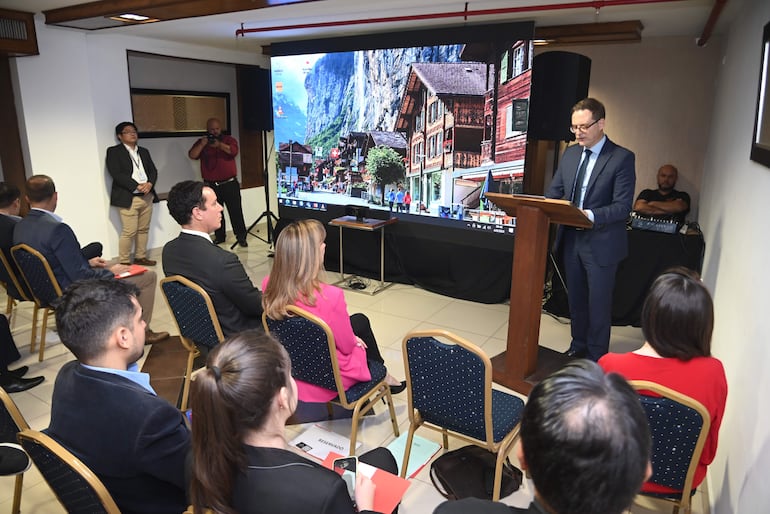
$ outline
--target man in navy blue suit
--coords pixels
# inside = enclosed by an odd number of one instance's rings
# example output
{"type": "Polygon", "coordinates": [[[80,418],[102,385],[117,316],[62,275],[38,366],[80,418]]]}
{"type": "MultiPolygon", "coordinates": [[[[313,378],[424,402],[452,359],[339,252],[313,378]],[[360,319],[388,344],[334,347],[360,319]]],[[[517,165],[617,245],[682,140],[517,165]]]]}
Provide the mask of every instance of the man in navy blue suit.
{"type": "Polygon", "coordinates": [[[587,98],[577,103],[572,109],[570,130],[574,133],[578,144],[571,146],[564,152],[553,180],[545,196],[550,198],[567,199],[584,211],[593,224],[592,228],[583,230],[571,227],[560,227],[556,245],[562,249],[567,281],[572,338],[570,347],[566,354],[571,357],[587,357],[595,361],[608,352],[611,323],[612,296],[618,263],[627,256],[628,248],[626,222],[631,210],[635,185],[635,158],[633,153],[609,140],[604,133],[605,119],[605,108],[597,99],[587,98]]]}
{"type": "Polygon", "coordinates": [[[65,290],[56,308],[56,325],[62,342],[78,360],[66,363],[57,374],[51,404],[51,420],[47,433],[82,460],[102,481],[123,514],[181,513],[187,506],[185,472],[190,444],[190,434],[184,416],[176,407],[157,395],[150,384],[150,375],[139,371],[136,363],[144,354],[145,328],[137,287],[124,280],[92,279],[75,282],[65,290]]]}

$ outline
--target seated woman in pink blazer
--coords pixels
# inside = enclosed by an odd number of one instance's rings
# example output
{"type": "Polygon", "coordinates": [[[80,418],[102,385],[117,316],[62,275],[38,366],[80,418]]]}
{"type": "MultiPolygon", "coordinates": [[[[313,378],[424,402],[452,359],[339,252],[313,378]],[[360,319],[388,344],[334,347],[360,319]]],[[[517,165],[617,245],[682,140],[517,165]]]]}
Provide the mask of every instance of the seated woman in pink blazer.
{"type": "MultiPolygon", "coordinates": [[[[271,274],[262,281],[262,299],[264,311],[270,319],[279,320],[287,316],[286,305],[295,305],[319,317],[330,327],[335,339],[338,361],[343,383],[346,389],[357,383],[372,380],[367,361],[384,363],[367,317],[360,313],[349,316],[343,292],[340,288],[322,282],[326,232],[322,224],[313,219],[295,221],[282,230],[276,242],[273,268],[271,274]]],[[[326,402],[336,397],[336,392],[298,380],[298,396],[303,402],[326,402]]],[[[391,393],[399,393],[405,389],[405,382],[400,382],[388,373],[386,380],[391,387],[391,393]]]]}
{"type": "MultiPolygon", "coordinates": [[[[615,372],[630,380],[645,380],[654,382],[697,400],[708,410],[711,420],[710,430],[693,481],[693,487],[699,486],[706,475],[707,466],[713,461],[717,450],[718,434],[725,409],[727,393],[727,383],[722,363],[711,355],[710,347],[714,320],[713,302],[710,294],[695,272],[684,268],[675,268],[664,273],[655,280],[644,303],[641,317],[642,329],[645,340],[644,346],[634,352],[622,354],[608,353],[597,362],[607,372],[615,372]]],[[[660,484],[646,482],[641,491],[655,493],[671,493],[678,492],[660,484]]]]}

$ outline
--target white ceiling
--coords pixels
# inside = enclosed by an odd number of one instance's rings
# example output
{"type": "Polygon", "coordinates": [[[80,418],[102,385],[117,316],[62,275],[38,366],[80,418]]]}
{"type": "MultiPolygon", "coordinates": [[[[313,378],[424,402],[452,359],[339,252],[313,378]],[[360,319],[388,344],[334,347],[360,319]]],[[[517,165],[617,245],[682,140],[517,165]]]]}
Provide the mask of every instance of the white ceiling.
{"type": "MultiPolygon", "coordinates": [[[[348,20],[361,20],[409,15],[459,12],[465,9],[465,1],[429,0],[326,0],[301,4],[287,5],[220,15],[106,29],[97,32],[104,33],[118,33],[246,51],[261,51],[261,46],[279,41],[348,35],[432,26],[456,25],[464,21],[459,17],[402,22],[264,32],[236,38],[235,31],[243,24],[245,28],[268,27],[348,20]]],[[[694,40],[701,34],[715,0],[676,0],[667,2],[601,8],[598,12],[591,7],[545,10],[502,15],[468,18],[471,23],[532,20],[539,26],[632,20],[639,19],[644,24],[643,37],[660,36],[689,36],[694,40]]],[[[30,12],[35,12],[83,3],[71,0],[0,0],[0,7],[30,12]]],[[[474,0],[467,2],[469,11],[529,6],[547,7],[556,5],[555,1],[511,0],[474,0]]],[[[741,0],[727,4],[716,28],[716,35],[724,30],[741,0]]],[[[559,5],[575,3],[575,0],[562,0],[559,5]]]]}

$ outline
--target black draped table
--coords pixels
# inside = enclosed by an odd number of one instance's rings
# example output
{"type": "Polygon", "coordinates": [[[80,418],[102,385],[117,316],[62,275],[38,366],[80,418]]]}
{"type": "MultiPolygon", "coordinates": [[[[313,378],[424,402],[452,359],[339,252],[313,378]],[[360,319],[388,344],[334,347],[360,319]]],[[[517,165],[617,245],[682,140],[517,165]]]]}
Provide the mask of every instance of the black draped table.
{"type": "MultiPolygon", "coordinates": [[[[705,244],[701,233],[683,235],[678,233],[670,234],[641,230],[629,230],[629,255],[618,267],[613,298],[612,321],[613,325],[630,325],[639,326],[642,306],[648,290],[654,280],[660,273],[673,266],[684,266],[701,273],[705,244]]],[[[551,296],[544,306],[545,311],[561,317],[570,317],[566,293],[556,273],[553,273],[551,296]]],[[[558,255],[556,259],[558,269],[564,270],[558,255]]]]}

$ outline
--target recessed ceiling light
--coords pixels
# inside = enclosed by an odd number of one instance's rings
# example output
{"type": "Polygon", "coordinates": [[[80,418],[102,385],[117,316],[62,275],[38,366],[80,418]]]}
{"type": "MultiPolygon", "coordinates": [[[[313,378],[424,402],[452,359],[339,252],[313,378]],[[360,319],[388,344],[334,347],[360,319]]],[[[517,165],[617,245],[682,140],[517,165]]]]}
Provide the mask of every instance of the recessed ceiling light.
{"type": "Polygon", "coordinates": [[[143,21],[150,20],[148,16],[139,15],[130,13],[126,13],[118,16],[118,18],[120,18],[132,21],[143,21]]]}
{"type": "Polygon", "coordinates": [[[137,14],[129,13],[109,17],[109,19],[127,24],[139,24],[150,23],[160,21],[159,19],[137,14]]]}

